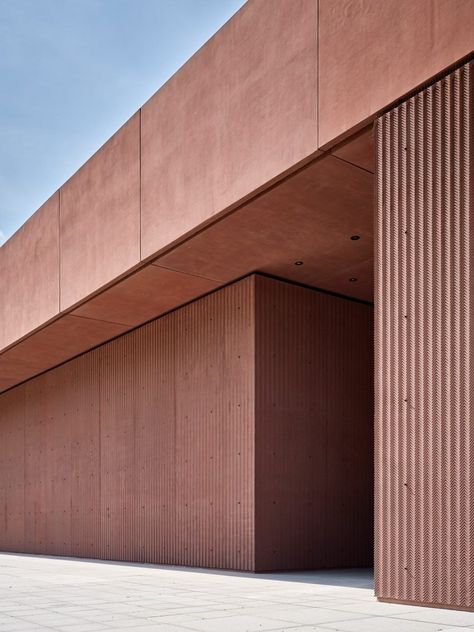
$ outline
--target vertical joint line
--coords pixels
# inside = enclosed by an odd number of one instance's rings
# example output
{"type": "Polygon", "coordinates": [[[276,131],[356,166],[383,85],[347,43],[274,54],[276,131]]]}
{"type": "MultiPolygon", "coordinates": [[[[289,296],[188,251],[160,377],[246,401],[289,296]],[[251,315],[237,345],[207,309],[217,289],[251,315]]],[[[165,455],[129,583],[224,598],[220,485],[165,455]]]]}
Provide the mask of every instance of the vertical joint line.
{"type": "Polygon", "coordinates": [[[316,127],[316,146],[319,150],[320,136],[320,0],[317,0],[317,22],[316,26],[317,48],[316,71],[316,102],[317,106],[316,127]]]}
{"type": "Polygon", "coordinates": [[[62,312],[61,311],[61,186],[58,190],[58,313],[62,312]]]}
{"type": "Polygon", "coordinates": [[[142,107],[139,110],[139,256],[140,262],[142,259],[142,107]]]}

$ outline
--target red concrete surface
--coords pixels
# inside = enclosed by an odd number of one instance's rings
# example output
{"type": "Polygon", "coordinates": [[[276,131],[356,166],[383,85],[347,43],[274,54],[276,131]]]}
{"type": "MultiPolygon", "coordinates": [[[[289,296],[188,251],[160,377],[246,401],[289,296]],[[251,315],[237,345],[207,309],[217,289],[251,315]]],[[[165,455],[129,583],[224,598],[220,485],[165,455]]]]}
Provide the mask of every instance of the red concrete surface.
{"type": "Polygon", "coordinates": [[[377,123],[377,171],[376,296],[376,493],[375,512],[376,536],[375,559],[376,595],[381,599],[474,609],[473,494],[474,490],[472,412],[473,295],[472,274],[474,151],[474,64],[468,64],[383,116],[377,123]]]}
{"type": "Polygon", "coordinates": [[[11,387],[73,357],[130,329],[210,291],[216,288],[220,283],[193,275],[188,275],[155,266],[149,265],[91,299],[78,308],[49,324],[0,354],[0,391],[11,387]]]}
{"type": "MultiPolygon", "coordinates": [[[[47,553],[53,551],[58,554],[68,554],[70,550],[70,534],[73,518],[71,508],[71,497],[70,492],[73,476],[71,469],[71,453],[72,449],[71,436],[73,429],[66,420],[66,411],[71,403],[65,399],[60,404],[58,397],[68,398],[69,392],[62,379],[57,379],[63,370],[58,368],[58,375],[49,374],[29,383],[23,391],[25,402],[23,434],[24,464],[24,549],[37,553],[47,553]],[[31,550],[27,544],[31,542],[31,550]]],[[[22,427],[19,423],[16,429],[17,434],[21,433],[22,427]]],[[[82,507],[82,512],[90,512],[90,507],[82,507]]]]}
{"type": "Polygon", "coordinates": [[[113,286],[80,306],[71,313],[75,315],[133,326],[141,324],[216,288],[219,284],[212,280],[193,275],[184,274],[153,265],[148,265],[129,277],[113,286]]]}
{"type": "Polygon", "coordinates": [[[373,126],[370,125],[348,139],[331,150],[331,154],[354,165],[373,173],[375,172],[375,152],[373,126]]]}
{"type": "Polygon", "coordinates": [[[214,292],[0,395],[0,523],[9,525],[0,531],[0,550],[250,570],[329,565],[330,558],[348,564],[367,562],[370,549],[370,476],[370,354],[371,307],[273,280],[252,276],[214,292]],[[332,460],[321,467],[323,445],[332,460]],[[337,492],[332,500],[326,497],[332,485],[337,492]],[[343,363],[339,351],[346,346],[343,363]]]}
{"type": "MultiPolygon", "coordinates": [[[[372,214],[372,173],[338,157],[326,156],[315,161],[273,188],[245,204],[233,213],[123,280],[95,295],[72,311],[72,315],[104,322],[101,339],[94,339],[96,344],[187,302],[225,283],[255,271],[261,271],[358,298],[370,301],[373,293],[372,214]],[[361,237],[356,242],[349,238],[354,235],[361,237]],[[295,261],[303,261],[303,266],[296,266],[295,261]],[[119,325],[125,326],[117,332],[119,325]]],[[[8,351],[0,356],[0,388],[13,385],[51,367],[51,357],[57,357],[57,364],[70,358],[71,344],[64,344],[61,336],[56,339],[50,334],[60,331],[62,316],[54,323],[17,344],[13,353],[8,351]],[[48,338],[48,349],[46,355],[34,340],[48,338]]],[[[355,161],[366,153],[370,135],[363,134],[347,144],[355,161]]],[[[88,338],[77,338],[73,347],[76,354],[91,348],[88,338]]]]}
{"type": "Polygon", "coordinates": [[[59,309],[59,274],[58,270],[59,252],[59,196],[56,192],[0,249],[0,350],[42,325],[57,314],[59,309]]]}
{"type": "MultiPolygon", "coordinates": [[[[370,135],[352,136],[386,106],[470,51],[473,14],[469,0],[402,1],[348,0],[334,2],[307,0],[263,2],[250,1],[101,149],[60,189],[60,246],[42,237],[42,220],[32,220],[23,234],[32,233],[20,247],[5,245],[1,250],[1,348],[11,344],[70,308],[77,307],[135,269],[144,258],[167,252],[178,243],[271,186],[322,152],[321,147],[333,151],[332,157],[372,172],[373,168],[370,135]],[[60,305],[54,309],[56,280],[60,276],[60,305]],[[344,137],[351,137],[348,145],[339,144],[344,137]]],[[[259,269],[334,291],[367,298],[370,294],[371,261],[355,256],[354,249],[333,249],[333,233],[342,234],[348,227],[346,222],[327,232],[337,213],[337,188],[348,186],[327,178],[345,176],[341,168],[332,175],[321,172],[319,189],[335,190],[334,203],[328,198],[326,217],[320,206],[323,231],[314,229],[319,245],[312,257],[291,238],[298,231],[288,210],[287,229],[283,237],[260,223],[247,227],[249,242],[238,236],[239,253],[219,275],[231,279],[241,255],[251,266],[237,265],[242,274],[259,269]],[[284,259],[267,264],[251,252],[257,245],[267,257],[264,241],[267,229],[271,243],[277,235],[284,259]],[[308,263],[298,271],[288,266],[287,257],[301,249],[308,263]],[[359,278],[356,286],[347,287],[347,278],[359,278]]],[[[359,192],[354,190],[354,201],[346,199],[347,212],[360,201],[359,192]]],[[[189,261],[173,261],[173,269],[187,268],[189,261]]],[[[48,229],[53,236],[57,228],[53,224],[48,229]]],[[[200,276],[200,268],[187,272],[200,276]]],[[[111,304],[117,304],[112,292],[111,304]]]]}
{"type": "Polygon", "coordinates": [[[0,396],[0,429],[1,434],[0,449],[0,466],[1,470],[0,493],[0,505],[2,510],[1,549],[6,550],[22,550],[25,542],[25,519],[24,506],[25,484],[25,465],[24,435],[21,431],[25,424],[25,391],[13,391],[0,396]]]}
{"type": "Polygon", "coordinates": [[[319,0],[319,148],[324,147],[371,118],[378,112],[473,51],[474,13],[471,0],[319,0]]]}
{"type": "Polygon", "coordinates": [[[137,113],[75,174],[60,189],[60,235],[61,245],[60,274],[61,294],[60,298],[61,310],[68,308],[130,269],[140,261],[140,113],[137,113]]]}
{"type": "Polygon", "coordinates": [[[252,569],[254,564],[253,533],[254,492],[253,488],[254,342],[253,279],[246,279],[167,315],[0,395],[0,525],[0,550],[228,568],[252,569]]]}
{"type": "Polygon", "coordinates": [[[120,324],[79,317],[68,314],[44,328],[33,334],[20,343],[10,348],[0,355],[0,390],[4,390],[35,375],[59,364],[97,345],[126,331],[128,327],[120,324]]]}
{"type": "Polygon", "coordinates": [[[154,263],[187,273],[193,273],[224,282],[256,270],[369,301],[373,298],[373,179],[371,173],[333,156],[326,156],[319,159],[279,185],[257,197],[236,211],[158,259],[154,263]],[[355,235],[361,238],[356,241],[349,239],[355,235]],[[302,261],[303,265],[295,266],[295,261],[302,261]],[[357,278],[357,282],[350,282],[350,278],[357,278]]]}
{"type": "Polygon", "coordinates": [[[255,372],[255,535],[256,569],[261,570],[371,566],[373,554],[373,308],[369,306],[289,284],[257,276],[255,294],[256,331],[255,372]]]}
{"type": "Polygon", "coordinates": [[[317,151],[317,3],[313,0],[272,0],[272,2],[249,2],[142,107],[142,258],[149,257],[266,184],[317,151]]]}

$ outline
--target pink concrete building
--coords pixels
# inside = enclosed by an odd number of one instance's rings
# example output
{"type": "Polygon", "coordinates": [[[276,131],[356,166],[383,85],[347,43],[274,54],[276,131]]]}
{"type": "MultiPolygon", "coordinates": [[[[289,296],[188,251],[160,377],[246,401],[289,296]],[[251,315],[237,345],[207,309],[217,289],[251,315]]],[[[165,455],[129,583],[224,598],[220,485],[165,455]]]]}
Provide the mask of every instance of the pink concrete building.
{"type": "Polygon", "coordinates": [[[378,599],[474,609],[474,436],[471,404],[473,348],[473,85],[474,12],[471,0],[249,0],[101,149],[48,200],[0,250],[0,550],[202,566],[254,571],[363,566],[374,564],[378,599]]]}

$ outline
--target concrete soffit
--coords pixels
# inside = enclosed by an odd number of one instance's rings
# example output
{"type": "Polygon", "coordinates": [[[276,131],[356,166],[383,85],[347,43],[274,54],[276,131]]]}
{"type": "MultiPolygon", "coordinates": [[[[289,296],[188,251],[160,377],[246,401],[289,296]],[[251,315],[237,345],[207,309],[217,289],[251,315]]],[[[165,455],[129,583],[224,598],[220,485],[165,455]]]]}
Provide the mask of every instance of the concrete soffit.
{"type": "Polygon", "coordinates": [[[305,0],[262,2],[250,0],[0,249],[0,391],[9,388],[160,315],[247,274],[258,271],[369,302],[373,295],[373,185],[374,159],[372,122],[378,112],[471,53],[474,16],[469,0],[424,2],[362,0],[358,3],[305,0]]]}

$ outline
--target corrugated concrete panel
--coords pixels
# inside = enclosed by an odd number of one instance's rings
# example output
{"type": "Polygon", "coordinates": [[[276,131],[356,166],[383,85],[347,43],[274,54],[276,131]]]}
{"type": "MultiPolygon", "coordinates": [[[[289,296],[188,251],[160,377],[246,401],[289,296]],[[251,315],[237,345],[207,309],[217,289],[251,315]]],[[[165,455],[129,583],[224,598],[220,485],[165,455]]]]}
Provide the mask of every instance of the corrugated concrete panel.
{"type": "Polygon", "coordinates": [[[64,378],[64,368],[60,368],[56,374],[47,373],[21,387],[25,398],[25,424],[24,435],[25,467],[25,522],[26,550],[33,552],[60,555],[70,554],[71,550],[70,534],[71,530],[71,425],[65,422],[64,404],[69,401],[70,382],[64,378]]]}
{"type": "Polygon", "coordinates": [[[70,555],[108,559],[246,569],[253,569],[253,514],[254,510],[253,393],[253,278],[248,278],[180,309],[14,388],[0,397],[0,549],[58,555],[70,555]]]}
{"type": "Polygon", "coordinates": [[[142,215],[141,232],[142,258],[149,257],[249,195],[317,151],[317,53],[318,39],[317,2],[313,0],[272,0],[272,2],[250,1],[186,63],[142,108],[142,215]]]}
{"type": "Polygon", "coordinates": [[[0,249],[0,350],[42,325],[57,314],[59,310],[59,194],[55,193],[0,249]]]}
{"type": "Polygon", "coordinates": [[[25,461],[24,448],[25,426],[25,398],[24,391],[6,393],[1,398],[0,482],[0,517],[1,549],[7,551],[13,551],[24,550],[25,542],[25,461]]]}
{"type": "Polygon", "coordinates": [[[176,315],[174,337],[176,344],[176,530],[177,538],[176,545],[180,563],[187,565],[253,570],[254,564],[254,342],[254,277],[249,277],[188,306],[176,315]]]}
{"type": "Polygon", "coordinates": [[[136,496],[139,518],[138,538],[140,547],[138,559],[145,562],[152,562],[158,560],[166,564],[179,563],[179,552],[176,547],[176,422],[175,355],[176,335],[175,317],[171,314],[161,319],[159,327],[147,326],[133,332],[136,348],[140,350],[136,368],[140,383],[137,387],[141,392],[136,403],[135,443],[134,448],[137,478],[136,496]]]}
{"type": "Polygon", "coordinates": [[[376,425],[376,593],[379,598],[458,607],[474,608],[474,562],[472,540],[474,525],[472,517],[473,488],[472,375],[472,328],[473,306],[472,276],[473,218],[473,64],[464,66],[378,119],[376,129],[377,148],[376,425]]]}
{"type": "Polygon", "coordinates": [[[28,383],[28,387],[22,386],[10,392],[21,394],[25,399],[25,417],[24,440],[25,466],[24,470],[25,482],[25,548],[26,552],[45,554],[48,552],[48,543],[47,520],[50,500],[47,495],[47,425],[51,414],[48,393],[45,389],[45,381],[44,376],[28,383]]]}
{"type": "Polygon", "coordinates": [[[287,283],[261,277],[256,277],[256,398],[255,403],[256,569],[261,570],[355,566],[369,566],[372,560],[373,540],[373,450],[372,307],[287,283]]]}
{"type": "Polygon", "coordinates": [[[64,379],[56,380],[54,374],[48,373],[39,381],[44,383],[43,398],[39,409],[49,412],[43,419],[43,431],[45,440],[44,467],[44,485],[46,497],[46,528],[47,532],[46,549],[47,554],[66,555],[71,551],[71,442],[71,433],[72,427],[64,422],[64,402],[68,400],[68,395],[72,385],[71,381],[64,379]]]}
{"type": "Polygon", "coordinates": [[[101,461],[100,386],[99,376],[101,351],[97,349],[78,358],[62,367],[63,380],[67,385],[67,400],[63,400],[63,423],[70,427],[71,450],[70,454],[71,500],[71,554],[80,557],[105,557],[102,547],[101,526],[101,488],[100,465],[101,461]]]}
{"type": "Polygon", "coordinates": [[[324,147],[363,123],[391,104],[473,51],[474,13],[471,0],[362,0],[319,0],[319,147],[324,147]]]}
{"type": "Polygon", "coordinates": [[[101,529],[103,553],[105,558],[132,561],[137,559],[135,547],[139,542],[134,533],[137,524],[136,481],[138,464],[135,460],[135,402],[141,395],[136,386],[140,383],[140,374],[135,373],[139,368],[136,363],[136,356],[147,350],[133,348],[133,335],[122,337],[101,349],[100,378],[100,427],[101,461],[100,465],[101,497],[103,501],[101,505],[101,529]]]}

